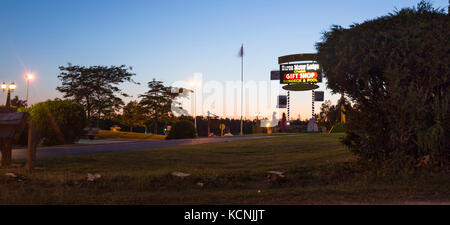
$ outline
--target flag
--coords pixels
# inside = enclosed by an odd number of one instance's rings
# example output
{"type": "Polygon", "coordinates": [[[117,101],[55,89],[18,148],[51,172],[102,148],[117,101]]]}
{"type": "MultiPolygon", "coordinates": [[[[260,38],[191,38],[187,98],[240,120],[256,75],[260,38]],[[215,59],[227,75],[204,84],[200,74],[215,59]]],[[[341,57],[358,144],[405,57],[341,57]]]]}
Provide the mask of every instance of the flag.
{"type": "Polygon", "coordinates": [[[242,43],[240,51],[238,55],[239,57],[243,57],[244,54],[243,49],[243,45],[242,43]]]}

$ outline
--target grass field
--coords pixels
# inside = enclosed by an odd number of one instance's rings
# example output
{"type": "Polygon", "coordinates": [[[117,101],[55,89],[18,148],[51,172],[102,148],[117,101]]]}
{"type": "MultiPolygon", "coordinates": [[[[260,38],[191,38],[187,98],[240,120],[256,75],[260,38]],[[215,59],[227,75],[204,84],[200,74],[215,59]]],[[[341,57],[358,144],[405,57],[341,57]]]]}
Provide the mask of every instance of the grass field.
{"type": "Polygon", "coordinates": [[[120,131],[116,132],[105,130],[99,130],[98,136],[97,134],[94,139],[149,139],[164,140],[166,136],[164,135],[152,134],[148,134],[132,132],[124,132],[120,131]]]}
{"type": "Polygon", "coordinates": [[[286,136],[263,139],[153,149],[44,159],[37,161],[41,169],[30,174],[19,168],[0,169],[1,175],[11,171],[18,174],[18,178],[0,177],[0,204],[356,204],[426,202],[450,202],[450,181],[448,176],[435,176],[416,179],[406,179],[378,180],[352,167],[354,157],[339,142],[340,134],[329,135],[323,134],[302,134],[295,136],[286,136]],[[281,183],[268,183],[265,179],[268,170],[278,170],[286,173],[288,181],[281,183]],[[93,182],[86,182],[87,173],[99,173],[103,177],[93,182]],[[184,180],[170,175],[174,170],[192,174],[184,180]],[[203,187],[197,186],[198,182],[204,183],[203,187]]]}

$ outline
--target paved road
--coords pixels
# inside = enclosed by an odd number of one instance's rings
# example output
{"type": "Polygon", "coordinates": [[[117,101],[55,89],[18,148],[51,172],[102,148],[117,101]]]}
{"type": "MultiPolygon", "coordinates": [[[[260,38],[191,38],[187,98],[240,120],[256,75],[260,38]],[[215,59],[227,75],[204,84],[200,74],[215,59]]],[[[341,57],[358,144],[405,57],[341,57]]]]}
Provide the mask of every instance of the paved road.
{"type": "MultiPolygon", "coordinates": [[[[190,145],[233,141],[248,140],[255,139],[277,137],[275,136],[251,136],[249,137],[235,137],[213,138],[180,139],[176,140],[142,140],[120,141],[115,143],[88,145],[61,146],[59,147],[39,147],[37,150],[37,158],[64,156],[95,153],[110,152],[145,149],[163,147],[190,145]]],[[[13,159],[26,159],[26,149],[13,149],[12,156],[13,159]]]]}

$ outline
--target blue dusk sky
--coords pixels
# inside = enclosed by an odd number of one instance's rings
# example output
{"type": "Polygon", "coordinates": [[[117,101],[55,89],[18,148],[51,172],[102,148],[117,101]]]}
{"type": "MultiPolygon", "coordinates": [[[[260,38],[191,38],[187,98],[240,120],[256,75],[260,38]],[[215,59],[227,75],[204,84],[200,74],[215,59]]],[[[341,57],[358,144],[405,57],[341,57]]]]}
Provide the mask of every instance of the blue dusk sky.
{"type": "MultiPolygon", "coordinates": [[[[30,104],[63,96],[54,89],[61,83],[57,77],[59,73],[58,67],[69,62],[83,66],[100,65],[125,65],[133,67],[134,77],[141,85],[127,84],[121,85],[124,91],[136,97],[146,91],[146,83],[153,78],[160,80],[169,85],[192,78],[194,73],[201,73],[203,82],[216,81],[225,85],[226,81],[240,81],[240,60],[237,56],[242,42],[244,46],[244,80],[249,81],[270,81],[270,71],[278,68],[277,60],[278,56],[290,54],[315,52],[315,43],[321,40],[322,32],[327,31],[334,24],[345,26],[382,16],[401,8],[415,6],[419,0],[381,0],[373,1],[351,0],[342,1],[330,0],[305,1],[221,0],[199,1],[193,0],[175,1],[105,0],[0,0],[0,82],[16,82],[18,88],[13,94],[25,99],[26,91],[25,74],[31,71],[37,78],[30,83],[30,104]]],[[[292,100],[292,117],[308,118],[311,114],[311,92],[291,92],[292,100]]],[[[335,103],[339,96],[332,95],[323,82],[318,90],[325,91],[325,98],[335,103]]],[[[221,104],[216,104],[213,109],[207,105],[203,113],[210,109],[218,115],[226,114],[221,104]]],[[[434,7],[448,8],[448,0],[432,0],[434,7]]],[[[259,110],[264,115],[271,115],[271,111],[264,108],[247,112],[247,116],[252,116],[259,110]]],[[[0,103],[4,104],[6,93],[0,93],[0,103]]],[[[281,90],[275,94],[286,94],[281,90]]],[[[320,108],[320,103],[316,103],[316,108],[320,108]]],[[[273,100],[269,105],[276,106],[273,100]]],[[[254,102],[253,97],[247,101],[254,102]]],[[[126,98],[126,102],[134,98],[126,98]]]]}

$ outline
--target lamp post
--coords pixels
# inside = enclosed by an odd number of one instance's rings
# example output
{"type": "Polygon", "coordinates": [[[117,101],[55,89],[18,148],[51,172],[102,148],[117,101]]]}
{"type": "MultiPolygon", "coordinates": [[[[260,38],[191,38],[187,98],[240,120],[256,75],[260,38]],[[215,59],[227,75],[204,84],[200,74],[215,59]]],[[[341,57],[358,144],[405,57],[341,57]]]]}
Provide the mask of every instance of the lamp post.
{"type": "Polygon", "coordinates": [[[25,77],[25,78],[27,81],[27,85],[26,100],[26,106],[28,107],[29,104],[28,103],[29,85],[29,81],[33,79],[33,75],[31,74],[27,74],[25,77]]]}
{"type": "Polygon", "coordinates": [[[9,109],[11,105],[10,94],[16,87],[15,83],[13,82],[11,82],[8,86],[4,81],[1,85],[2,92],[3,91],[7,91],[7,95],[6,108],[9,109]]]}
{"type": "Polygon", "coordinates": [[[189,83],[190,87],[192,88],[191,92],[192,92],[194,96],[193,95],[194,101],[194,125],[196,132],[197,135],[196,115],[196,94],[195,89],[197,86],[197,82],[195,80],[191,80],[189,83]]]}

